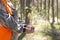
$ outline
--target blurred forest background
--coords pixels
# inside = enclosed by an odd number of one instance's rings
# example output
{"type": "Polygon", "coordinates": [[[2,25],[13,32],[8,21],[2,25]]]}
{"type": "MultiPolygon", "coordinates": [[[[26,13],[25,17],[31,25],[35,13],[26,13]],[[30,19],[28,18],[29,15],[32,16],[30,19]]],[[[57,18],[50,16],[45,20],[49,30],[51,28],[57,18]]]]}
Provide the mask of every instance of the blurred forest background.
{"type": "Polygon", "coordinates": [[[35,32],[31,34],[26,34],[26,36],[21,40],[60,40],[60,0],[12,0],[12,4],[13,3],[15,7],[18,12],[18,18],[19,16],[21,20],[25,21],[26,24],[31,23],[35,28],[35,32]]]}

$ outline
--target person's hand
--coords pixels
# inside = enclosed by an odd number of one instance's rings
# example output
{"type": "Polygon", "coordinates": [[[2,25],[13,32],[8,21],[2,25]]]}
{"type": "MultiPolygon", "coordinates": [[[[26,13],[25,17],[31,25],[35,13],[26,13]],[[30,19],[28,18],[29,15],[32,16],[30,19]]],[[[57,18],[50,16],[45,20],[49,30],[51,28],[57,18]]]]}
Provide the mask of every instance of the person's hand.
{"type": "Polygon", "coordinates": [[[26,31],[24,31],[28,34],[35,32],[34,31],[34,27],[31,25],[27,25],[26,27],[26,31]]]}

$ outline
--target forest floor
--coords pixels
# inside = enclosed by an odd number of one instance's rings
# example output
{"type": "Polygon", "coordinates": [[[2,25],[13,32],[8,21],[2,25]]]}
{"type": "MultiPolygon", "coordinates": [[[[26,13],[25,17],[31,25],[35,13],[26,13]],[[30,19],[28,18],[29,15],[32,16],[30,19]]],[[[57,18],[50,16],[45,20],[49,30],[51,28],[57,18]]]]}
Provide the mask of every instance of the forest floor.
{"type": "MultiPolygon", "coordinates": [[[[60,25],[54,24],[53,26],[56,28],[52,28],[51,24],[49,22],[45,21],[41,21],[39,22],[38,20],[38,24],[34,25],[35,28],[35,32],[31,34],[26,34],[26,36],[22,39],[25,40],[55,40],[55,38],[56,38],[58,37],[53,34],[58,34],[58,32],[60,36],[60,25]],[[53,37],[54,39],[52,39],[53,37]]],[[[60,37],[57,38],[60,40],[60,37]]]]}

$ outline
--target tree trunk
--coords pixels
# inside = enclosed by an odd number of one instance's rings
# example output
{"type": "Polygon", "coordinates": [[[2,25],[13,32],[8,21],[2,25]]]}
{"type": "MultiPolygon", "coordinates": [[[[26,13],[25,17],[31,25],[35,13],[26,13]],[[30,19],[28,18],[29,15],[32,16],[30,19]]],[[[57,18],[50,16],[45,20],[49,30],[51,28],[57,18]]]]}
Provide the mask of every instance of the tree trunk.
{"type": "Polygon", "coordinates": [[[44,0],[44,9],[46,9],[46,0],[44,0]]]}
{"type": "Polygon", "coordinates": [[[42,0],[40,0],[40,14],[42,14],[42,0]]]}
{"type": "Polygon", "coordinates": [[[33,7],[35,5],[34,2],[34,0],[32,0],[33,7]]]}
{"type": "Polygon", "coordinates": [[[53,25],[55,20],[54,19],[54,0],[52,0],[52,23],[53,25]]]}
{"type": "Polygon", "coordinates": [[[50,12],[49,14],[50,8],[50,0],[48,0],[48,22],[49,20],[49,16],[50,12]]]}
{"type": "Polygon", "coordinates": [[[56,0],[57,12],[57,23],[58,21],[58,0],[56,0]]]}
{"type": "Polygon", "coordinates": [[[44,0],[44,11],[46,17],[46,0],[44,0]]]}
{"type": "Polygon", "coordinates": [[[25,0],[20,0],[19,4],[20,2],[20,7],[21,19],[22,20],[24,12],[25,2],[25,0]]]}
{"type": "Polygon", "coordinates": [[[39,13],[39,0],[37,0],[37,10],[39,13]]]}
{"type": "Polygon", "coordinates": [[[27,9],[26,10],[26,14],[25,23],[28,24],[30,20],[28,16],[31,11],[30,6],[30,4],[32,0],[26,0],[26,5],[27,9]]]}

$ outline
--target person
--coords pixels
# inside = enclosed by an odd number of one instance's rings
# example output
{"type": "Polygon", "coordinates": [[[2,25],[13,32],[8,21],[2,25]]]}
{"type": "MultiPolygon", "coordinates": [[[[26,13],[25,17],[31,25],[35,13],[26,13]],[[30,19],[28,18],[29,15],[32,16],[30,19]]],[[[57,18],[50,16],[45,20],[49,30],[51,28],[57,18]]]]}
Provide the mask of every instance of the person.
{"type": "Polygon", "coordinates": [[[34,32],[34,28],[29,24],[28,25],[20,23],[17,22],[20,22],[16,19],[18,19],[16,14],[17,12],[10,0],[0,0],[0,40],[17,40],[18,38],[18,33],[24,32],[27,33],[33,33],[34,32]],[[15,13],[14,14],[14,12],[15,12],[15,13]]]}

